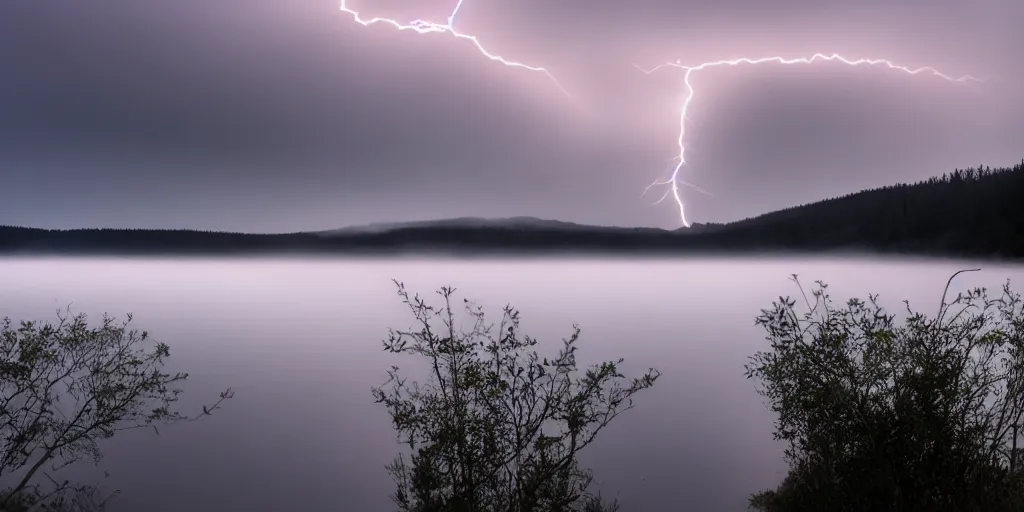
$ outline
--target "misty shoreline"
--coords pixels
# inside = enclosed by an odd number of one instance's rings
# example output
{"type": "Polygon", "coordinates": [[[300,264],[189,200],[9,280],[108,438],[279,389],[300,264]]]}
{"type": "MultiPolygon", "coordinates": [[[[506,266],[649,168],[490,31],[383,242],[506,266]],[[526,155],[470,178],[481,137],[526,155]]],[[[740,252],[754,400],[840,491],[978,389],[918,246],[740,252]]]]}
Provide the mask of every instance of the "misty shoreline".
{"type": "Polygon", "coordinates": [[[456,259],[479,260],[510,259],[613,259],[674,260],[699,258],[730,259],[784,259],[796,257],[818,259],[861,259],[865,258],[900,261],[917,260],[930,262],[939,261],[967,261],[1014,265],[1024,263],[1022,256],[983,255],[950,251],[881,250],[863,245],[815,249],[811,248],[750,247],[727,249],[708,247],[607,247],[553,246],[537,247],[409,244],[380,247],[355,246],[230,248],[222,247],[168,247],[159,249],[93,246],[89,247],[34,247],[14,248],[4,247],[0,241],[0,258],[92,258],[123,257],[137,259],[156,259],[170,257],[177,259],[234,258],[251,259],[278,258],[325,259],[363,259],[367,258],[391,260],[412,259],[456,259]]]}
{"type": "Polygon", "coordinates": [[[498,219],[460,218],[342,228],[337,230],[280,234],[257,234],[188,230],[132,229],[93,229],[53,230],[0,225],[0,255],[41,256],[45,255],[158,256],[284,256],[337,255],[363,257],[381,257],[403,255],[479,257],[622,256],[636,257],[813,255],[874,257],[883,256],[1018,262],[1024,259],[1024,201],[1024,160],[1013,167],[964,169],[916,183],[892,185],[773,212],[728,224],[698,224],[674,231],[652,228],[605,227],[529,217],[498,219]]]}

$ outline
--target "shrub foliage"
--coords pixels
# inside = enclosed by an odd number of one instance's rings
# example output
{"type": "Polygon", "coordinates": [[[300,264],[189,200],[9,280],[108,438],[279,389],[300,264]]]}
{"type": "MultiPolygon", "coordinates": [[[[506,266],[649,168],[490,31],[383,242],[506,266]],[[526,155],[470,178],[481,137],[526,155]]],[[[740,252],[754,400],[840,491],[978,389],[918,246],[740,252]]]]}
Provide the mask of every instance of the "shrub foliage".
{"type": "Polygon", "coordinates": [[[1024,318],[1021,299],[1006,283],[998,297],[979,287],[960,294],[949,302],[945,292],[935,317],[912,311],[908,302],[905,317],[899,320],[880,306],[875,296],[838,305],[829,296],[827,286],[819,281],[802,303],[806,310],[799,313],[796,300],[782,297],[756,319],[766,330],[771,349],[754,354],[746,368],[748,377],[758,381],[769,408],[776,414],[775,437],[785,443],[790,472],[779,488],[753,495],[750,505],[763,511],[844,510],[960,511],[1017,510],[1023,504],[1018,441],[1024,410],[1024,318]]]}
{"type": "MultiPolygon", "coordinates": [[[[88,510],[101,507],[105,499],[100,499],[94,487],[63,481],[53,475],[57,470],[79,461],[99,462],[102,456],[98,441],[114,436],[119,431],[143,427],[156,429],[157,425],[193,419],[173,409],[181,391],[177,386],[188,377],[183,373],[169,374],[162,370],[169,353],[168,344],[151,342],[148,333],[129,328],[130,316],[122,323],[106,315],[98,327],[90,327],[85,315],[59,314],[59,323],[13,322],[6,318],[0,328],[0,477],[17,482],[0,496],[0,510],[88,510]]],[[[214,405],[204,407],[201,415],[208,415],[233,393],[228,388],[214,405]]]]}
{"type": "Polygon", "coordinates": [[[401,510],[421,512],[460,511],[556,512],[616,510],[617,503],[607,504],[589,492],[593,474],[580,466],[576,455],[594,442],[599,432],[621,413],[632,407],[633,395],[653,385],[660,374],[653,368],[640,377],[628,379],[618,371],[622,360],[605,362],[579,371],[575,358],[581,329],[577,326],[551,359],[537,353],[537,340],[521,333],[519,312],[507,305],[497,326],[486,323],[482,307],[463,299],[470,320],[468,329],[458,329],[452,302],[454,288],[442,288],[439,292],[444,304],[432,306],[417,296],[411,297],[401,283],[397,283],[399,296],[415,316],[417,327],[412,330],[392,330],[384,345],[385,351],[420,356],[429,366],[430,376],[425,383],[410,383],[392,366],[387,384],[373,390],[376,401],[386,406],[402,442],[409,448],[409,458],[402,454],[387,468],[398,486],[393,498],[401,510]]]}

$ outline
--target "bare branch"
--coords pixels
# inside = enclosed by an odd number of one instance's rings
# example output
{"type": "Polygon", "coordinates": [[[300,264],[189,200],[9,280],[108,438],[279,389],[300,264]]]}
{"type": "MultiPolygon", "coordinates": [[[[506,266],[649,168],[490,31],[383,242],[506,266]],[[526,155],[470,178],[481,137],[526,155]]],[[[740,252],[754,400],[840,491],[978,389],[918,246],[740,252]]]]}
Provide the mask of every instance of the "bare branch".
{"type": "Polygon", "coordinates": [[[481,307],[465,299],[465,312],[471,320],[467,328],[457,328],[452,300],[455,289],[442,288],[439,292],[444,304],[434,307],[416,297],[412,299],[397,280],[398,294],[411,309],[420,329],[413,331],[394,331],[384,345],[387,351],[424,356],[431,376],[428,382],[408,385],[392,369],[386,385],[372,390],[376,401],[387,407],[396,430],[411,452],[408,459],[401,455],[387,468],[396,482],[395,503],[403,510],[419,510],[447,506],[494,511],[577,510],[594,499],[586,492],[593,476],[578,467],[577,454],[594,441],[598,433],[622,412],[631,408],[633,395],[652,386],[660,374],[655,370],[629,381],[617,370],[622,360],[606,362],[582,371],[577,368],[576,354],[580,331],[577,325],[554,357],[541,357],[536,350],[537,340],[520,333],[519,312],[510,306],[504,307],[502,318],[496,325],[487,323],[481,307]],[[444,327],[441,335],[430,324],[438,320],[444,327]]]}

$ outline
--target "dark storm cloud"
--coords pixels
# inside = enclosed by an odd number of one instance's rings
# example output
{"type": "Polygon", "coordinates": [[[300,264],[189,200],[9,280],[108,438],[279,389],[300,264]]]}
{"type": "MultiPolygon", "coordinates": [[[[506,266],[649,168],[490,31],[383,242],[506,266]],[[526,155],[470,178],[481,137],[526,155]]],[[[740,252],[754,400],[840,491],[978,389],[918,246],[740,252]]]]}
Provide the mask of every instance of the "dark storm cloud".
{"type": "MultiPolygon", "coordinates": [[[[1012,85],[1022,77],[1022,6],[1012,0],[887,2],[725,1],[712,3],[636,0],[628,2],[467,0],[459,25],[502,55],[549,68],[576,97],[583,110],[574,109],[543,75],[489,63],[465,42],[359,26],[339,12],[335,0],[242,1],[38,0],[0,4],[0,222],[44,226],[166,226],[265,231],[324,228],[360,222],[468,215],[531,215],[605,224],[674,226],[675,212],[665,204],[648,206],[658,195],[639,198],[644,186],[668,172],[674,153],[682,75],[669,71],[644,77],[631,64],[652,65],[668,59],[691,63],[739,56],[840,51],[855,57],[888,57],[912,66],[933,65],[949,73],[988,76],[991,82],[973,89],[933,79],[838,67],[730,69],[701,74],[688,128],[688,179],[714,191],[714,198],[687,192],[694,220],[728,220],[860,188],[943,173],[955,166],[1008,163],[1021,157],[1024,104],[1012,85]]],[[[352,3],[367,11],[444,18],[450,2],[365,1],[352,3]]]]}

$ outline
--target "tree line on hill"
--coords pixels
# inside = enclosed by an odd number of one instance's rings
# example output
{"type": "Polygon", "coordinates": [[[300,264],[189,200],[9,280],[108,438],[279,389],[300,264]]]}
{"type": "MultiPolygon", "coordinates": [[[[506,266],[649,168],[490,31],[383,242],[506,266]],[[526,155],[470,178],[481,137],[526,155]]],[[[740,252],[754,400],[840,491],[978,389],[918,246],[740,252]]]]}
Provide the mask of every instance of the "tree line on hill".
{"type": "Polygon", "coordinates": [[[961,169],[912,184],[899,184],[861,192],[775,212],[722,226],[705,235],[711,242],[739,246],[755,245],[814,249],[854,246],[877,250],[962,255],[1024,257],[1024,174],[1024,162],[1013,167],[961,169]]]}
{"type": "Polygon", "coordinates": [[[555,223],[528,226],[502,225],[463,226],[423,224],[373,232],[265,234],[223,233],[191,230],[107,229],[61,231],[0,226],[0,253],[143,253],[224,254],[302,252],[348,252],[387,253],[433,249],[445,251],[592,251],[617,252],[754,251],[760,250],[807,251],[847,249],[932,255],[1019,258],[1024,256],[1024,162],[1013,167],[964,169],[912,184],[900,184],[864,191],[791,208],[732,223],[702,225],[674,231],[586,226],[560,227],[555,223]]]}

